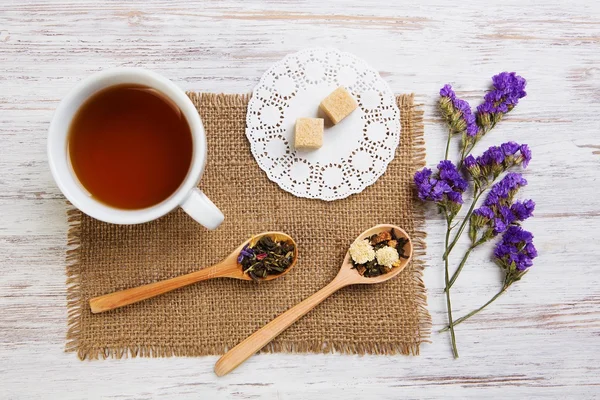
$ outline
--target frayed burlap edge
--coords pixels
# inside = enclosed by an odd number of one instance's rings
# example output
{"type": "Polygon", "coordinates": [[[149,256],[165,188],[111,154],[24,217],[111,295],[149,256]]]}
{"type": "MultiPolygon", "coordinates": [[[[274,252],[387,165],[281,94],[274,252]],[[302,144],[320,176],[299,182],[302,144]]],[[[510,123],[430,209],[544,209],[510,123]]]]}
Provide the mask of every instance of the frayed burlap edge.
{"type": "MultiPolygon", "coordinates": [[[[412,263],[413,265],[413,278],[417,283],[415,296],[419,321],[419,329],[416,342],[407,346],[407,351],[404,351],[404,346],[399,352],[406,355],[410,354],[419,355],[420,343],[431,343],[430,337],[432,326],[431,316],[427,309],[427,291],[423,279],[423,270],[425,266],[424,258],[426,254],[426,233],[423,229],[425,224],[425,210],[423,205],[414,194],[414,233],[412,237],[414,254],[412,263]]],[[[414,93],[409,95],[403,95],[397,96],[397,102],[400,109],[407,105],[411,115],[407,118],[414,121],[412,136],[412,164],[415,172],[426,165],[426,147],[424,138],[423,105],[414,103],[414,93]]]]}
{"type": "Polygon", "coordinates": [[[79,250],[81,244],[80,240],[81,228],[81,212],[74,207],[70,202],[67,202],[67,218],[69,226],[67,237],[66,268],[67,282],[67,316],[68,320],[67,341],[65,351],[70,352],[77,351],[79,358],[83,359],[90,354],[81,351],[79,339],[80,335],[81,311],[84,306],[84,301],[81,297],[80,287],[81,279],[81,268],[79,250]]]}
{"type": "Polygon", "coordinates": [[[236,94],[234,95],[226,94],[206,93],[190,92],[186,92],[187,96],[191,99],[192,103],[198,108],[203,101],[205,101],[215,106],[235,106],[246,105],[251,97],[251,94],[236,94]]]}
{"type": "MultiPolygon", "coordinates": [[[[144,357],[199,356],[222,354],[229,349],[217,347],[180,346],[176,347],[166,346],[139,345],[124,347],[96,347],[83,345],[80,340],[81,309],[86,306],[80,292],[81,266],[79,257],[81,213],[67,202],[67,215],[69,224],[66,259],[68,328],[65,352],[76,352],[80,359],[144,357]]],[[[333,344],[316,341],[299,344],[282,342],[268,344],[260,352],[267,353],[286,352],[295,353],[326,353],[391,355],[396,354],[419,355],[421,343],[429,343],[432,325],[431,317],[427,309],[427,292],[423,281],[424,257],[426,253],[426,232],[422,230],[425,222],[424,210],[420,202],[416,201],[414,217],[415,228],[413,238],[414,255],[412,263],[413,278],[416,282],[416,301],[419,326],[414,343],[351,343],[333,344]]],[[[407,119],[414,121],[412,136],[412,163],[417,170],[425,166],[425,157],[426,153],[424,137],[423,111],[420,104],[414,104],[414,94],[396,96],[399,108],[408,107],[410,114],[407,119]]],[[[186,92],[196,107],[203,101],[219,106],[237,106],[248,103],[251,94],[233,96],[222,94],[186,92]]]]}

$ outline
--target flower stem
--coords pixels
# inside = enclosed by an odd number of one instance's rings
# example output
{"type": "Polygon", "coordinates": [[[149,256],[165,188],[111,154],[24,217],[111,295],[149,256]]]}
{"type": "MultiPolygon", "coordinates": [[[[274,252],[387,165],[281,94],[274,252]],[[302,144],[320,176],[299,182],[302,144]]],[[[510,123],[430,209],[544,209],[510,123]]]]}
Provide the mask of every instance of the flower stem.
{"type": "Polygon", "coordinates": [[[473,245],[471,245],[467,251],[465,253],[457,269],[452,276],[445,289],[443,290],[446,291],[452,287],[452,286],[458,277],[468,258],[470,254],[475,247],[477,247],[477,244],[473,245]]]}
{"type": "Polygon", "coordinates": [[[449,129],[448,135],[445,152],[445,160],[448,160],[449,153],[449,149],[452,135],[452,131],[450,130],[449,129]]]}
{"type": "Polygon", "coordinates": [[[440,333],[449,330],[453,330],[455,326],[463,322],[481,311],[493,302],[499,297],[508,289],[509,285],[505,284],[502,289],[487,302],[484,305],[462,317],[454,321],[453,325],[449,325],[439,331],[440,333]]]}
{"type": "Polygon", "coordinates": [[[466,225],[469,220],[478,200],[483,193],[487,188],[479,188],[476,184],[475,189],[475,196],[471,205],[467,213],[459,227],[458,231],[455,236],[450,245],[446,247],[446,250],[443,256],[443,259],[446,260],[452,250],[455,246],[461,236],[463,232],[466,227],[466,225]]]}
{"type": "MultiPolygon", "coordinates": [[[[461,169],[465,158],[467,153],[466,149],[467,147],[466,143],[464,143],[462,148],[461,155],[458,163],[457,168],[459,171],[461,169]]],[[[472,147],[471,148],[472,150],[472,147]]]]}
{"type": "Polygon", "coordinates": [[[463,152],[462,158],[464,159],[464,158],[467,154],[471,153],[473,149],[477,143],[478,142],[474,140],[472,144],[469,147],[467,151],[466,146],[463,152]]]}
{"type": "MultiPolygon", "coordinates": [[[[450,332],[451,336],[452,348],[454,359],[459,357],[457,349],[452,314],[452,309],[450,295],[450,290],[446,290],[446,298],[448,317],[448,325],[450,332]]],[[[453,217],[446,214],[447,228],[445,238],[445,247],[447,250],[451,228],[451,224],[453,217]]],[[[446,287],[449,287],[449,276],[448,257],[445,260],[445,281],[446,287]]]]}
{"type": "MultiPolygon", "coordinates": [[[[458,277],[466,262],[470,254],[475,248],[489,240],[489,238],[483,237],[471,245],[463,257],[457,269],[452,276],[449,283],[449,287],[453,287],[452,286],[458,277]]],[[[444,289],[447,290],[448,287],[444,289]]]]}

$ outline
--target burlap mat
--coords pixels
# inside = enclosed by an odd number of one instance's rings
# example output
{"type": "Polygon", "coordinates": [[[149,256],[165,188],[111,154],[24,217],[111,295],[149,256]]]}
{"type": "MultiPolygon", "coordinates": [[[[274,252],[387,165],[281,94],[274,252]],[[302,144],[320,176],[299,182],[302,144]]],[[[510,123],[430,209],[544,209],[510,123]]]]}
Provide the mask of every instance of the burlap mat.
{"type": "Polygon", "coordinates": [[[105,224],[73,210],[68,212],[70,222],[68,264],[68,300],[69,323],[67,351],[76,351],[81,358],[136,356],[196,356],[223,353],[275,317],[321,288],[335,277],[348,246],[363,230],[380,223],[392,223],[402,227],[412,236],[416,251],[414,261],[397,277],[383,284],[347,287],[335,294],[273,341],[264,351],[328,352],[394,354],[418,354],[420,344],[429,337],[431,322],[426,307],[426,292],[422,280],[423,233],[418,230],[424,218],[410,185],[413,173],[424,164],[422,111],[413,105],[413,95],[402,95],[397,98],[403,130],[396,156],[381,179],[361,193],[333,202],[293,197],[269,180],[253,159],[244,131],[248,95],[189,94],[203,118],[208,142],[208,163],[200,186],[226,216],[219,230],[209,232],[179,210],[151,223],[129,226],[105,224]],[[92,315],[86,302],[92,297],[181,275],[218,262],[252,234],[269,230],[284,231],[294,237],[299,247],[299,264],[284,278],[260,284],[230,279],[214,279],[114,311],[92,315]]]}

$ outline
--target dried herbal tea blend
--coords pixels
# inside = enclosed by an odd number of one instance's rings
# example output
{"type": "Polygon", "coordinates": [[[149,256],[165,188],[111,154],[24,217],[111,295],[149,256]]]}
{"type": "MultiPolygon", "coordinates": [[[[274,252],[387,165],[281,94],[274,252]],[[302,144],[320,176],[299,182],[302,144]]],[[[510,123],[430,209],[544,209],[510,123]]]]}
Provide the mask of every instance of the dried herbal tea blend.
{"type": "Polygon", "coordinates": [[[376,277],[391,271],[395,267],[399,266],[402,258],[406,259],[409,256],[405,254],[404,247],[408,243],[409,239],[402,237],[397,237],[393,229],[389,231],[383,231],[378,234],[373,235],[365,239],[355,241],[351,246],[349,250],[353,267],[358,271],[360,275],[367,277],[376,277]]]}
{"type": "Polygon", "coordinates": [[[283,273],[291,266],[295,256],[295,245],[290,242],[274,239],[267,235],[263,236],[253,245],[248,244],[242,249],[238,257],[238,263],[240,263],[244,272],[248,274],[256,283],[270,275],[277,275],[283,273]]]}

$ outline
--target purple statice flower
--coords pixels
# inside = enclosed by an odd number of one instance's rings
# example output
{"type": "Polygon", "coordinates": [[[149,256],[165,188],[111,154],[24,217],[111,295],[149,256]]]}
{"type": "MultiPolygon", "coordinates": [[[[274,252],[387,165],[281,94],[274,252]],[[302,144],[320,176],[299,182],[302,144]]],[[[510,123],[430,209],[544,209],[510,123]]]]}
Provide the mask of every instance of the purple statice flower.
{"type": "Polygon", "coordinates": [[[526,144],[520,145],[517,143],[510,141],[497,146],[492,146],[485,151],[482,155],[475,158],[471,155],[467,156],[463,162],[463,164],[471,174],[476,181],[480,178],[487,179],[489,175],[496,177],[511,167],[516,165],[520,165],[526,168],[531,158],[531,152],[529,148],[526,144]]]}
{"type": "Polygon", "coordinates": [[[484,203],[488,207],[500,205],[509,205],[519,188],[527,185],[526,179],[521,174],[512,172],[507,174],[502,180],[493,185],[484,203]]]}
{"type": "Polygon", "coordinates": [[[505,159],[505,155],[501,147],[496,146],[492,146],[482,154],[482,163],[489,165],[498,164],[502,164],[505,159]]]}
{"type": "Polygon", "coordinates": [[[463,162],[463,166],[473,178],[473,179],[478,180],[481,174],[481,170],[479,165],[476,159],[473,155],[469,154],[468,156],[464,158],[463,162]]]}
{"type": "Polygon", "coordinates": [[[493,221],[493,227],[492,231],[494,236],[503,232],[507,229],[508,225],[508,224],[504,222],[501,218],[495,218],[493,221]]]}
{"type": "Polygon", "coordinates": [[[535,204],[532,200],[518,201],[512,204],[512,200],[520,187],[524,186],[528,183],[520,174],[514,173],[509,173],[499,182],[493,185],[485,201],[483,206],[473,211],[471,219],[471,225],[470,236],[474,244],[477,230],[487,227],[486,231],[483,233],[482,240],[486,241],[505,231],[512,225],[522,221],[532,216],[535,204]]]}
{"type": "Polygon", "coordinates": [[[527,168],[528,165],[532,157],[531,151],[527,144],[522,144],[519,148],[519,150],[521,154],[522,161],[521,161],[523,168],[527,168]]]}
{"type": "Polygon", "coordinates": [[[446,181],[453,189],[457,190],[462,193],[467,189],[468,184],[466,180],[461,176],[456,167],[451,161],[447,160],[442,160],[438,165],[439,175],[441,179],[446,181]]]}
{"type": "Polygon", "coordinates": [[[467,188],[468,184],[466,180],[461,176],[456,167],[450,160],[443,160],[438,165],[438,171],[434,174],[432,170],[427,168],[417,172],[414,177],[414,181],[417,188],[419,198],[424,201],[432,201],[442,206],[448,207],[452,213],[456,213],[460,209],[460,205],[463,203],[462,194],[467,188]]]}
{"type": "Polygon", "coordinates": [[[446,194],[449,201],[458,204],[463,204],[462,193],[457,191],[451,191],[446,194]]]}
{"type": "Polygon", "coordinates": [[[475,157],[472,155],[468,155],[463,161],[463,166],[464,164],[465,168],[470,169],[476,166],[477,164],[475,157]]]}
{"type": "Polygon", "coordinates": [[[477,107],[478,114],[505,114],[514,108],[520,99],[526,96],[525,88],[526,86],[526,80],[514,72],[502,72],[492,78],[494,89],[487,93],[484,98],[484,103],[477,107]]]}
{"type": "Polygon", "coordinates": [[[442,200],[444,191],[446,191],[450,188],[441,188],[440,182],[446,183],[432,177],[432,170],[424,167],[424,169],[415,173],[414,180],[416,186],[418,191],[418,196],[421,200],[426,201],[432,201],[437,202],[442,200]]]}
{"type": "Polygon", "coordinates": [[[440,91],[439,93],[441,97],[447,97],[452,99],[456,97],[455,93],[452,88],[451,85],[447,84],[446,84],[440,91]]]}
{"type": "Polygon", "coordinates": [[[494,208],[496,209],[496,216],[493,220],[492,234],[495,236],[505,231],[515,220],[515,218],[508,206],[500,205],[494,208]]]}
{"type": "Polygon", "coordinates": [[[523,221],[533,216],[533,212],[535,208],[535,202],[532,200],[527,200],[525,201],[516,201],[510,208],[511,212],[518,221],[523,221]]]}
{"type": "Polygon", "coordinates": [[[499,182],[504,182],[505,184],[509,189],[509,190],[514,189],[518,187],[526,186],[528,183],[526,179],[522,176],[522,174],[514,172],[510,172],[505,175],[505,177],[499,182]]]}
{"type": "Polygon", "coordinates": [[[537,257],[538,253],[533,243],[533,235],[529,232],[524,230],[519,226],[509,226],[503,235],[501,240],[497,245],[494,252],[494,256],[501,267],[507,271],[507,282],[509,285],[513,282],[520,279],[525,271],[533,265],[533,259],[537,257]]]}
{"type": "Polygon", "coordinates": [[[519,99],[526,96],[525,88],[526,86],[526,80],[514,72],[509,73],[507,72],[503,72],[493,77],[492,80],[494,87],[496,91],[502,93],[508,104],[516,105],[519,99]]]}
{"type": "Polygon", "coordinates": [[[461,133],[465,132],[467,135],[472,137],[477,135],[479,129],[477,125],[475,115],[474,115],[468,102],[457,97],[450,84],[446,84],[440,91],[440,107],[447,122],[454,133],[461,133]]]}
{"type": "Polygon", "coordinates": [[[453,103],[456,109],[460,111],[464,120],[466,124],[466,134],[472,137],[476,136],[479,130],[479,129],[476,123],[476,119],[474,114],[472,113],[471,108],[468,102],[460,99],[456,99],[453,103]]]}
{"type": "Polygon", "coordinates": [[[518,151],[519,151],[520,147],[516,142],[510,141],[505,143],[504,143],[500,146],[502,151],[506,156],[513,155],[518,151]]]}
{"type": "Polygon", "coordinates": [[[474,209],[473,215],[482,217],[491,220],[495,218],[495,214],[494,212],[490,207],[486,206],[482,206],[475,210],[474,209]]]}
{"type": "Polygon", "coordinates": [[[252,248],[249,247],[249,244],[246,244],[242,250],[240,252],[237,259],[237,263],[241,263],[245,257],[250,258],[254,256],[254,252],[252,248]]]}
{"type": "Polygon", "coordinates": [[[484,102],[477,107],[476,117],[478,125],[481,127],[480,132],[481,137],[496,125],[495,124],[501,120],[503,115],[509,112],[517,105],[519,100],[526,96],[525,88],[526,86],[526,80],[515,73],[502,72],[492,78],[493,90],[489,91],[484,97],[484,102]]]}

